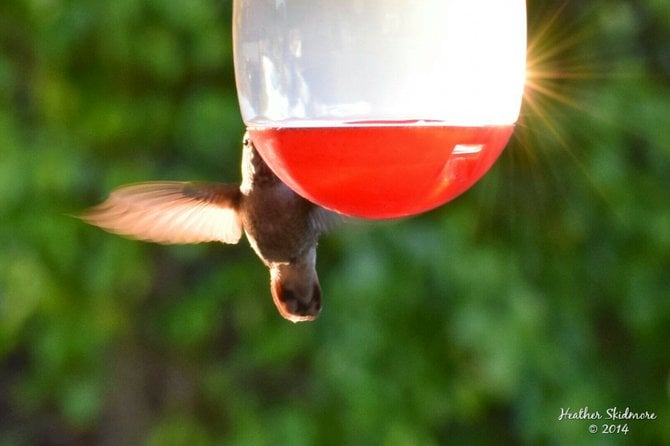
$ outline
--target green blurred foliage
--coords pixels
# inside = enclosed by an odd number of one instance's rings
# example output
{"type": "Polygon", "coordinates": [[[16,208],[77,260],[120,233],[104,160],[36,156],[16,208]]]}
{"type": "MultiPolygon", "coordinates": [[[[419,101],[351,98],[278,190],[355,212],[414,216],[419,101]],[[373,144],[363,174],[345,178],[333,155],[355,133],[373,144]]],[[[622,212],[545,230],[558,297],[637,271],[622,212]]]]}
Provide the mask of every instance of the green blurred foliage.
{"type": "Polygon", "coordinates": [[[0,445],[67,444],[211,445],[342,444],[419,445],[495,443],[520,444],[670,444],[670,125],[670,11],[665,0],[529,1],[529,86],[515,138],[491,172],[468,193],[441,209],[399,222],[347,225],[322,240],[319,257],[325,309],[316,323],[292,325],[279,317],[270,299],[267,272],[246,245],[155,246],[114,237],[69,217],[123,183],[153,179],[237,181],[242,126],[236,101],[232,68],[230,1],[119,0],[111,2],[84,0],[11,0],[0,3],[0,423],[0,445]],[[658,420],[629,422],[629,435],[591,435],[586,421],[557,421],[561,408],[601,410],[614,406],[657,413],[658,420]]]}

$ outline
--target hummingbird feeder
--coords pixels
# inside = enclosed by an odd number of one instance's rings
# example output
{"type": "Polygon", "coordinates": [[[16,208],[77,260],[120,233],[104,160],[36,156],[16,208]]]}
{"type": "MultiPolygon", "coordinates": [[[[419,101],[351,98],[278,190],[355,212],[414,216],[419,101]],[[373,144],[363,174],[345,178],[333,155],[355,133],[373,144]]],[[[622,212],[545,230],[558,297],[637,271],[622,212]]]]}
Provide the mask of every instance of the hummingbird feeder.
{"type": "Polygon", "coordinates": [[[526,13],[525,0],[234,0],[233,17],[234,56],[237,87],[242,116],[257,150],[279,178],[300,195],[326,208],[356,217],[387,218],[416,214],[440,205],[463,193],[487,172],[508,142],[519,113],[525,78],[526,13]]]}

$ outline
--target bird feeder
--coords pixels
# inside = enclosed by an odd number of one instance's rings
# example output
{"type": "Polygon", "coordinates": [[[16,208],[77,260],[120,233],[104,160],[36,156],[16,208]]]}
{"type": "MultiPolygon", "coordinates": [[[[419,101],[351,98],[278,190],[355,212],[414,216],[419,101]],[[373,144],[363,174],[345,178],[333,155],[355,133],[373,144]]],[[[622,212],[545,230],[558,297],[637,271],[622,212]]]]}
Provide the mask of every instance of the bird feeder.
{"type": "Polygon", "coordinates": [[[233,23],[235,71],[241,114],[257,150],[277,176],[300,195],[326,208],[357,217],[388,218],[416,214],[441,205],[467,190],[490,168],[508,142],[519,113],[525,77],[526,29],[525,0],[234,0],[233,23]]]}

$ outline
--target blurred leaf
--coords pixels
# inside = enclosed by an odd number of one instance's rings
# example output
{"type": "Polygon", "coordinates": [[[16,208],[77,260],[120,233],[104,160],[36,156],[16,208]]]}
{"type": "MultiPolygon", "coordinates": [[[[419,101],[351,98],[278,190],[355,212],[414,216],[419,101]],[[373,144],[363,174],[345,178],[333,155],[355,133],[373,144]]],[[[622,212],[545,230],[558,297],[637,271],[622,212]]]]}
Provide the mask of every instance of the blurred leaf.
{"type": "Polygon", "coordinates": [[[153,429],[145,444],[148,446],[178,446],[187,444],[195,446],[204,446],[214,444],[204,427],[194,420],[187,417],[177,416],[168,417],[153,429]]]}

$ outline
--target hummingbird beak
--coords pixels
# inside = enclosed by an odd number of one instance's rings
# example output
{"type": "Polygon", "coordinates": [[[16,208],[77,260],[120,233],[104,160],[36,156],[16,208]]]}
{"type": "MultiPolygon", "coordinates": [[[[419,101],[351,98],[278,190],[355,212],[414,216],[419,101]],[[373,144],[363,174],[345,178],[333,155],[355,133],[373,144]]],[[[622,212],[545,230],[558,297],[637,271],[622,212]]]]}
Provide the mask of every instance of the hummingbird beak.
{"type": "Polygon", "coordinates": [[[271,267],[271,293],[275,304],[280,314],[286,319],[293,322],[312,321],[317,317],[321,309],[321,292],[319,282],[315,270],[307,265],[282,264],[271,267]]]}

